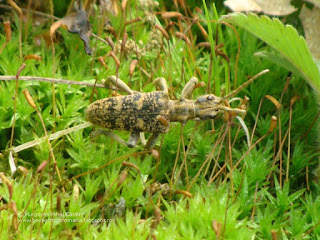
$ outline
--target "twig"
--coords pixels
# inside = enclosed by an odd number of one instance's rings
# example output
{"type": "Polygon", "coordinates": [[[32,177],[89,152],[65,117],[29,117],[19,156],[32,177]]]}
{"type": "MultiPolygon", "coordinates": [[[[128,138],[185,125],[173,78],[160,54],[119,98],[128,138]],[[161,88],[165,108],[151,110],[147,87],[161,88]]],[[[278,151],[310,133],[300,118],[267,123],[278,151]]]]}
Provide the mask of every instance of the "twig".
{"type": "MultiPolygon", "coordinates": [[[[64,84],[73,85],[85,86],[89,87],[93,87],[104,88],[116,91],[118,90],[120,90],[115,87],[110,86],[106,86],[103,84],[98,84],[87,82],[76,81],[70,80],[61,79],[51,78],[40,77],[28,76],[19,76],[19,82],[20,80],[25,81],[34,81],[47,82],[64,84]]],[[[8,75],[4,75],[6,76],[0,76],[0,81],[3,80],[8,80],[8,81],[17,79],[16,78],[16,76],[8,75]]],[[[132,91],[135,93],[141,93],[138,91],[132,91]]]]}
{"type": "MultiPolygon", "coordinates": [[[[29,10],[24,8],[19,8],[23,11],[22,12],[26,13],[31,12],[33,14],[40,16],[46,17],[49,18],[56,20],[60,20],[60,18],[53,16],[52,15],[37,11],[32,10],[32,11],[29,10]]],[[[0,8],[6,9],[9,10],[13,10],[13,7],[7,5],[1,4],[0,3],[0,8]]]]}
{"type": "MultiPolygon", "coordinates": [[[[112,90],[117,90],[116,88],[112,87],[105,86],[104,84],[96,84],[96,85],[94,83],[75,81],[62,79],[50,78],[43,77],[25,76],[19,76],[19,80],[28,81],[36,81],[47,82],[65,84],[72,85],[76,85],[92,87],[95,85],[95,86],[95,87],[111,89],[112,90]]],[[[0,76],[0,80],[16,80],[16,76],[10,75],[6,75],[4,76],[0,76]]]]}
{"type": "MultiPolygon", "coordinates": [[[[59,131],[55,133],[49,135],[48,138],[49,141],[54,140],[62,136],[69,134],[78,130],[86,128],[90,126],[92,126],[92,124],[88,122],[81,124],[71,128],[59,131]]],[[[44,137],[37,139],[12,148],[11,150],[16,153],[21,151],[32,147],[38,145],[47,139],[47,137],[44,137]]]]}
{"type": "Polygon", "coordinates": [[[223,99],[227,99],[232,97],[234,96],[245,88],[250,84],[256,79],[262,75],[269,72],[270,71],[269,69],[265,69],[254,76],[246,82],[244,83],[236,89],[230,93],[223,97],[223,99]]]}
{"type": "Polygon", "coordinates": [[[18,70],[16,75],[15,76],[14,75],[12,80],[16,80],[15,88],[14,99],[14,108],[13,119],[11,135],[10,143],[10,147],[14,146],[13,145],[13,141],[15,125],[16,117],[17,102],[18,94],[18,87],[20,74],[22,70],[27,66],[25,65],[27,64],[23,63],[18,70]]]}

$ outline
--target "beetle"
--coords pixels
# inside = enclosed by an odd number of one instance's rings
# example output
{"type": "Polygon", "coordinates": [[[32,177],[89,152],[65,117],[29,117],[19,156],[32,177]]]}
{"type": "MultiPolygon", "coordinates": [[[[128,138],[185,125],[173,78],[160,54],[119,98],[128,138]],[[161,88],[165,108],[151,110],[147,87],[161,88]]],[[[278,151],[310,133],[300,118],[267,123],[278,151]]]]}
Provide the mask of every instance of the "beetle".
{"type": "Polygon", "coordinates": [[[94,125],[111,130],[125,130],[131,133],[127,142],[112,132],[104,130],[97,130],[98,134],[102,133],[111,137],[121,143],[129,147],[135,147],[141,134],[147,132],[152,134],[145,146],[148,149],[152,149],[161,133],[168,133],[171,122],[178,122],[185,124],[190,120],[206,120],[213,119],[222,111],[229,111],[238,114],[242,114],[246,112],[244,109],[236,108],[230,108],[226,99],[236,94],[258,77],[268,71],[268,69],[256,75],[231,93],[224,97],[219,97],[212,94],[203,95],[194,100],[191,99],[192,93],[199,85],[196,77],[192,77],[183,88],[180,99],[172,101],[169,97],[167,84],[165,79],[161,77],[155,79],[154,82],[160,89],[159,91],[150,92],[146,93],[134,92],[120,79],[115,76],[110,76],[105,83],[110,83],[129,95],[105,98],[94,102],[89,105],[86,111],[87,120],[94,125]]]}

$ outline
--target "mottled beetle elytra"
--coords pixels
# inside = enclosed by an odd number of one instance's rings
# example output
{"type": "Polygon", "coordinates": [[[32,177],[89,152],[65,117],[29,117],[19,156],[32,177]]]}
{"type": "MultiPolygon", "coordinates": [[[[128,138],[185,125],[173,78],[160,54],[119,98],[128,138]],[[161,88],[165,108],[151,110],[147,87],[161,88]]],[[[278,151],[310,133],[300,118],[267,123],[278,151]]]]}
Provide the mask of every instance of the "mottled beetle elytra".
{"type": "Polygon", "coordinates": [[[111,130],[125,130],[131,133],[127,143],[121,138],[112,132],[101,129],[97,130],[96,134],[105,134],[111,137],[117,141],[129,147],[134,147],[142,134],[147,132],[152,134],[145,146],[148,149],[153,148],[156,143],[158,136],[162,133],[168,133],[171,122],[179,122],[183,124],[190,120],[204,120],[213,119],[222,111],[229,111],[238,114],[245,113],[247,110],[236,108],[230,108],[226,99],[232,97],[261,75],[270,70],[266,69],[253,77],[231,93],[224,97],[218,97],[212,94],[203,95],[194,100],[191,99],[192,93],[199,84],[196,77],[192,77],[185,86],[182,91],[180,100],[171,100],[169,97],[167,84],[165,79],[161,77],[155,79],[154,82],[161,90],[145,93],[134,92],[120,79],[115,76],[108,77],[106,83],[111,83],[121,90],[126,92],[129,95],[105,98],[94,102],[90,104],[86,111],[87,120],[94,125],[111,130]]]}

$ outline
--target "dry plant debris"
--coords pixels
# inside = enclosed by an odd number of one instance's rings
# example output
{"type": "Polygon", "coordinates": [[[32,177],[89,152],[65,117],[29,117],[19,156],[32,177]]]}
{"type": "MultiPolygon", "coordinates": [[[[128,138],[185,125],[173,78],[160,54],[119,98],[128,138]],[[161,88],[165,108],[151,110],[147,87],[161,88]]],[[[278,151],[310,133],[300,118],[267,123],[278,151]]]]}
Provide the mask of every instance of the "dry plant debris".
{"type": "Polygon", "coordinates": [[[69,14],[60,20],[59,20],[52,25],[50,29],[50,35],[53,36],[54,32],[61,26],[66,27],[69,32],[72,33],[77,33],[84,43],[85,47],[85,50],[86,54],[90,55],[92,54],[92,50],[90,48],[89,41],[89,36],[91,35],[90,24],[87,17],[86,11],[84,10],[80,7],[76,11],[69,14]]]}
{"type": "Polygon", "coordinates": [[[320,58],[320,8],[314,6],[312,10],[308,8],[304,5],[302,8],[300,15],[299,15],[302,22],[304,28],[305,36],[308,46],[309,47],[313,57],[319,60],[320,58]]]}
{"type": "Polygon", "coordinates": [[[269,15],[282,16],[288,15],[296,11],[297,9],[293,7],[290,3],[292,1],[288,0],[267,0],[269,1],[261,0],[228,0],[223,3],[227,6],[233,11],[238,12],[262,12],[269,15]]]}

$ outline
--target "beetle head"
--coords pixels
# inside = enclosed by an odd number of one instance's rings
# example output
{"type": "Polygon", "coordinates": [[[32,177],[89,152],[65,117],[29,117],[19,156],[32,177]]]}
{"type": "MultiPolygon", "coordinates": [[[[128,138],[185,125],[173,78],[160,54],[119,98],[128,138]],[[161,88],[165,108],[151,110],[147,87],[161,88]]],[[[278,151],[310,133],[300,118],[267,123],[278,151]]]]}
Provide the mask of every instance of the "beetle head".
{"type": "Polygon", "coordinates": [[[209,95],[205,95],[198,97],[195,101],[195,116],[201,120],[213,119],[217,116],[220,111],[220,110],[217,106],[222,104],[222,99],[212,94],[207,94],[209,95]]]}

